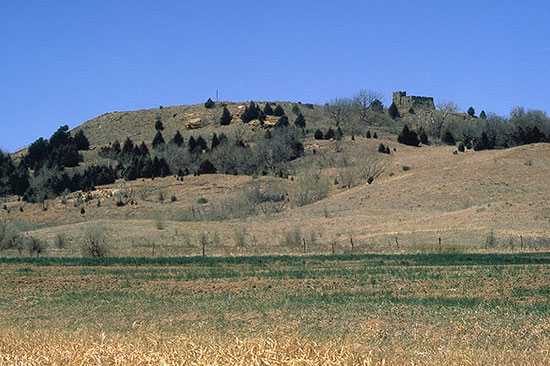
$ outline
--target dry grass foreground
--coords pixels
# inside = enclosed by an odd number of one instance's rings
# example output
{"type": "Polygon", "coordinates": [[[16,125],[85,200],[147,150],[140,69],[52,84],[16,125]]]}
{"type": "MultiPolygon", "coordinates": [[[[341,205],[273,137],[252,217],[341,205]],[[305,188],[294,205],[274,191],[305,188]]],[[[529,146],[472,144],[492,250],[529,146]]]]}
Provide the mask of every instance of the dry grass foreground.
{"type": "Polygon", "coordinates": [[[541,253],[516,255],[380,255],[347,257],[329,256],[295,257],[120,259],[91,260],[83,259],[4,259],[0,266],[0,365],[393,365],[545,365],[550,363],[550,269],[550,254],[541,253]]]}
{"type": "MultiPolygon", "coordinates": [[[[512,354],[504,350],[491,349],[481,353],[477,350],[450,347],[440,348],[436,354],[423,355],[419,352],[399,356],[395,354],[379,360],[374,360],[372,353],[359,347],[350,340],[321,344],[289,336],[242,340],[236,339],[233,343],[221,345],[212,345],[203,339],[200,343],[187,336],[168,337],[154,334],[144,334],[137,338],[127,338],[114,336],[81,334],[75,337],[44,332],[35,333],[29,336],[20,331],[3,329],[0,339],[0,364],[6,366],[40,366],[44,365],[59,366],[94,365],[247,365],[255,366],[302,365],[452,365],[547,365],[549,360],[548,350],[535,354],[527,350],[522,354],[512,354]]],[[[550,343],[546,343],[546,349],[550,349],[550,343]]]]}

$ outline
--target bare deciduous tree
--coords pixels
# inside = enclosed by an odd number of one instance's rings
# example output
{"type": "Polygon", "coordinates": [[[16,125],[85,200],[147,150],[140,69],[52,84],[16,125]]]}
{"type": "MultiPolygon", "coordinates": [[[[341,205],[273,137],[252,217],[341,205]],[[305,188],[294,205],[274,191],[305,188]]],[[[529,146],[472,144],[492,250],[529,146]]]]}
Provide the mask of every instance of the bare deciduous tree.
{"type": "Polygon", "coordinates": [[[383,157],[380,157],[376,155],[370,155],[360,161],[362,162],[359,165],[359,169],[361,173],[361,177],[367,180],[373,180],[380,176],[385,170],[388,162],[387,158],[383,157]]]}
{"type": "Polygon", "coordinates": [[[337,98],[331,100],[324,105],[325,112],[330,119],[338,126],[342,125],[349,120],[351,113],[353,104],[351,100],[347,98],[337,98]]]}
{"type": "Polygon", "coordinates": [[[383,97],[382,93],[362,89],[355,94],[353,98],[353,105],[358,111],[361,122],[365,125],[370,125],[373,120],[371,117],[372,112],[371,107],[372,103],[377,100],[382,101],[383,97]]]}

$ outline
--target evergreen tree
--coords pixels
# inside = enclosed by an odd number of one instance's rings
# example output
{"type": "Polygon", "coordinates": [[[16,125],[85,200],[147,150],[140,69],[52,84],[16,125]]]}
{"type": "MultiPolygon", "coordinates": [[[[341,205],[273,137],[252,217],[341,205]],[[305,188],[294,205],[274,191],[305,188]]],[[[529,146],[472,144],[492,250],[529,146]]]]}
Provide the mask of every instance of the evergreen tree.
{"type": "Polygon", "coordinates": [[[179,147],[183,146],[184,142],[184,139],[179,130],[178,129],[176,133],[174,136],[171,141],[174,144],[179,147]]]}
{"type": "Polygon", "coordinates": [[[157,119],[155,123],[155,128],[157,131],[161,131],[164,130],[164,127],[162,122],[160,118],[161,117],[157,117],[157,119]]]}
{"type": "Polygon", "coordinates": [[[275,126],[276,128],[287,127],[289,126],[289,121],[287,116],[285,115],[284,115],[279,118],[280,119],[276,122],[275,126]]]}
{"type": "Polygon", "coordinates": [[[205,139],[204,139],[200,134],[196,140],[196,142],[197,148],[201,151],[199,152],[205,151],[209,150],[208,149],[207,143],[205,139]]]}
{"type": "Polygon", "coordinates": [[[384,153],[386,152],[386,148],[384,144],[382,143],[380,143],[378,148],[378,152],[380,153],[384,153]]]}
{"type": "Polygon", "coordinates": [[[227,142],[228,139],[226,135],[223,132],[218,136],[219,142],[220,145],[227,142]]]}
{"type": "Polygon", "coordinates": [[[259,108],[252,100],[249,105],[249,106],[245,107],[245,109],[241,117],[241,120],[245,123],[247,123],[255,119],[258,119],[260,109],[259,108]]]}
{"type": "Polygon", "coordinates": [[[220,143],[220,142],[216,133],[213,133],[211,143],[211,150],[214,150],[220,143]]]}
{"type": "Polygon", "coordinates": [[[157,149],[159,147],[164,145],[165,143],[165,141],[159,129],[156,134],[152,142],[152,145],[153,149],[157,149]]]}
{"type": "Polygon", "coordinates": [[[372,137],[373,139],[377,139],[378,137],[376,132],[375,131],[372,137]]]}
{"type": "Polygon", "coordinates": [[[49,140],[49,143],[53,149],[55,149],[61,146],[66,145],[72,142],[71,139],[70,134],[68,131],[69,128],[68,125],[63,125],[65,126],[60,126],[57,131],[53,133],[49,140]]]}
{"type": "Polygon", "coordinates": [[[370,105],[369,107],[373,112],[382,113],[384,108],[383,104],[382,103],[379,99],[375,99],[370,105]]]}
{"type": "Polygon", "coordinates": [[[265,115],[269,116],[272,115],[273,115],[273,110],[269,102],[265,104],[265,106],[263,111],[265,115]]]}
{"type": "Polygon", "coordinates": [[[369,129],[366,134],[366,138],[371,138],[371,134],[369,129]]]}
{"type": "Polygon", "coordinates": [[[149,150],[143,140],[139,147],[140,155],[145,156],[149,155],[149,150]]]}
{"type": "Polygon", "coordinates": [[[400,114],[398,109],[394,102],[392,103],[388,109],[388,112],[391,118],[394,119],[400,117],[400,114]]]}
{"type": "Polygon", "coordinates": [[[197,171],[197,174],[214,174],[216,173],[216,169],[212,163],[207,159],[205,159],[200,165],[197,171]]]}
{"type": "Polygon", "coordinates": [[[487,118],[487,116],[484,110],[482,110],[479,116],[480,119],[482,119],[486,120],[487,118]]]}
{"type": "Polygon", "coordinates": [[[215,106],[215,102],[210,98],[209,97],[206,103],[205,101],[204,107],[208,109],[216,107],[215,106]]]}
{"type": "Polygon", "coordinates": [[[122,153],[124,156],[128,156],[131,155],[134,149],[134,143],[128,136],[124,143],[122,149],[122,153]]]}
{"type": "Polygon", "coordinates": [[[79,130],[75,135],[74,138],[74,142],[78,150],[88,150],[89,148],[89,142],[84,133],[83,130],[79,130]]]}
{"type": "Polygon", "coordinates": [[[324,136],[322,132],[318,127],[314,133],[314,137],[316,140],[320,140],[324,139],[324,136]]]}
{"type": "Polygon", "coordinates": [[[405,124],[401,132],[398,137],[398,142],[406,145],[413,146],[418,146],[420,142],[417,135],[415,131],[410,131],[407,125],[405,124]]]}
{"type": "Polygon", "coordinates": [[[425,131],[422,129],[420,134],[419,137],[420,143],[421,143],[425,145],[429,145],[429,142],[428,137],[425,131]]]}
{"type": "Polygon", "coordinates": [[[325,139],[328,140],[333,139],[335,137],[335,133],[333,129],[332,128],[328,128],[330,129],[326,132],[325,137],[325,139]]]}
{"type": "Polygon", "coordinates": [[[266,119],[266,116],[264,112],[260,109],[258,109],[258,120],[260,121],[261,125],[263,125],[266,119]]]}
{"type": "Polygon", "coordinates": [[[538,126],[535,125],[532,130],[531,134],[532,136],[531,143],[536,143],[544,141],[546,138],[544,134],[539,130],[538,126]]]}
{"type": "Polygon", "coordinates": [[[115,140],[115,141],[111,147],[110,150],[111,151],[117,156],[120,154],[121,150],[120,142],[117,140],[115,140]]]}
{"type": "Polygon", "coordinates": [[[299,113],[297,116],[295,121],[294,124],[296,127],[304,129],[306,126],[306,122],[304,117],[302,113],[299,113]]]}
{"type": "Polygon", "coordinates": [[[188,150],[191,154],[192,153],[196,152],[197,148],[197,144],[195,139],[192,135],[189,139],[188,144],[188,150]]]}
{"type": "Polygon", "coordinates": [[[387,146],[386,147],[385,153],[387,154],[391,154],[390,148],[391,147],[387,146]]]}
{"type": "Polygon", "coordinates": [[[442,135],[442,137],[441,138],[443,143],[450,145],[455,145],[455,139],[452,133],[447,129],[446,129],[442,135]]]}
{"type": "Polygon", "coordinates": [[[285,113],[284,114],[284,109],[280,106],[282,105],[277,105],[273,111],[273,115],[279,117],[283,116],[285,113]]]}
{"type": "Polygon", "coordinates": [[[467,113],[472,117],[476,116],[475,115],[475,110],[471,105],[468,109],[467,113]]]}
{"type": "Polygon", "coordinates": [[[486,132],[484,131],[483,131],[480,139],[475,141],[475,142],[473,147],[475,151],[487,150],[492,148],[491,145],[489,138],[486,132]]]}
{"type": "Polygon", "coordinates": [[[232,119],[232,116],[226,106],[224,106],[221,118],[220,119],[220,124],[223,125],[229,125],[232,119]]]}

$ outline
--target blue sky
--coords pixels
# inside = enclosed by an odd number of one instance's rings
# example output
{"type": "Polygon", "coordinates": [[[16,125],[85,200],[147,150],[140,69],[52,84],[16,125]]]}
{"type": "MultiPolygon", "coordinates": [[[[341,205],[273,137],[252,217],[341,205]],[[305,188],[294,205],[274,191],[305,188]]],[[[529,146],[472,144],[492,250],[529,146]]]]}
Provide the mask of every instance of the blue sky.
{"type": "Polygon", "coordinates": [[[0,4],[0,149],[13,152],[41,136],[48,137],[61,125],[76,126],[98,115],[115,110],[130,110],[204,102],[219,90],[220,100],[240,101],[255,100],[278,100],[323,103],[332,98],[351,96],[361,88],[384,93],[386,103],[391,101],[391,91],[405,90],[411,95],[433,96],[437,100],[455,101],[463,111],[469,107],[506,116],[515,105],[550,112],[550,2],[544,1],[238,1],[31,1],[2,0],[0,4]]]}

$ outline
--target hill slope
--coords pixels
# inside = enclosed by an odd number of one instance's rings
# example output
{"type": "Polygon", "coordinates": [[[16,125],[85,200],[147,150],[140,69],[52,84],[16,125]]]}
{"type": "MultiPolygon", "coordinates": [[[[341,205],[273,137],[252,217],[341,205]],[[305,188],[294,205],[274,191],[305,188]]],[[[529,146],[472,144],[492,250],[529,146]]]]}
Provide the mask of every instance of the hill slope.
{"type": "MultiPolygon", "coordinates": [[[[101,187],[89,196],[89,201],[79,204],[78,193],[48,201],[48,211],[42,211],[41,206],[14,202],[7,203],[9,214],[2,210],[0,216],[10,221],[24,222],[29,234],[47,239],[52,244],[56,235],[63,233],[68,239],[68,247],[60,250],[51,244],[46,255],[78,255],[82,234],[86,227],[98,224],[107,232],[115,255],[151,255],[154,247],[156,255],[200,255],[204,242],[207,254],[299,253],[305,239],[308,252],[330,252],[333,246],[336,252],[350,251],[350,237],[357,251],[395,250],[398,242],[401,249],[435,248],[439,237],[447,245],[482,249],[491,230],[502,245],[519,247],[522,237],[525,245],[548,245],[539,238],[549,237],[550,202],[550,144],[527,145],[510,149],[453,154],[454,146],[426,146],[415,148],[397,144],[395,140],[345,139],[344,148],[334,149],[334,141],[311,141],[306,144],[306,155],[294,164],[322,166],[322,161],[360,160],[363,153],[372,155],[380,142],[396,148],[386,162],[386,170],[371,184],[358,179],[350,190],[334,184],[328,197],[318,202],[300,207],[291,202],[292,193],[299,189],[300,179],[217,175],[189,176],[180,181],[172,177],[152,180],[147,179],[101,187]],[[259,210],[247,213],[246,196],[259,185],[276,185],[287,192],[287,203],[281,212],[265,215],[259,210]],[[118,207],[112,193],[123,189],[126,193],[126,206],[118,207]],[[85,214],[80,213],[80,206],[85,207],[85,214]]],[[[354,166],[335,164],[321,171],[331,181],[342,177],[342,173],[354,166]]]]}

